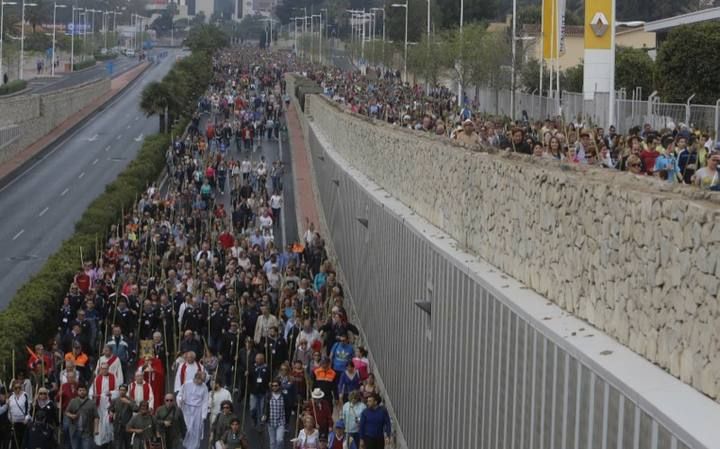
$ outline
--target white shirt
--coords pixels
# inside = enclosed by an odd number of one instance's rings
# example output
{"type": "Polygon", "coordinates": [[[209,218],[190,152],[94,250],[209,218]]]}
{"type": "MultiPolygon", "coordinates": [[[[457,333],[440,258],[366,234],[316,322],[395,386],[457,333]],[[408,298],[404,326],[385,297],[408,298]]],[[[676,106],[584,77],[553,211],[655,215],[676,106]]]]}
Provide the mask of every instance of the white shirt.
{"type": "Polygon", "coordinates": [[[211,424],[214,422],[217,416],[221,411],[221,404],[225,401],[232,401],[232,397],[230,392],[226,388],[222,388],[210,392],[210,404],[211,424]]]}
{"type": "Polygon", "coordinates": [[[273,219],[268,215],[269,216],[261,216],[259,217],[259,221],[260,227],[264,229],[268,229],[272,227],[273,223],[273,219]]]}
{"type": "Polygon", "coordinates": [[[247,160],[243,160],[241,163],[241,172],[244,173],[250,173],[250,172],[252,168],[251,162],[247,160]]]}
{"type": "Polygon", "coordinates": [[[8,416],[11,423],[23,423],[30,420],[30,404],[28,395],[23,391],[19,396],[14,393],[8,398],[9,414],[8,416]]]}
{"type": "Polygon", "coordinates": [[[269,204],[270,202],[270,207],[274,209],[278,209],[282,207],[282,197],[279,195],[273,195],[270,197],[269,204]]]}

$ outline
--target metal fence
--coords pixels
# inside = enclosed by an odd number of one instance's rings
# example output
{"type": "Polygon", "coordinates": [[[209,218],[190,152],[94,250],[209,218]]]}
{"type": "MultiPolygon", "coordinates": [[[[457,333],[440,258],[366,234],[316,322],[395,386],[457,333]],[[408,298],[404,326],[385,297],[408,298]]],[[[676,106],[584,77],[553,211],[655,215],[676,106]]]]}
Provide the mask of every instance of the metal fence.
{"type": "MultiPolygon", "coordinates": [[[[663,103],[658,96],[652,95],[647,99],[641,99],[642,91],[632,93],[634,98],[627,98],[624,92],[619,92],[615,103],[616,113],[615,125],[620,132],[624,133],[634,126],[641,126],[646,123],[651,124],[654,129],[671,128],[683,123],[710,133],[716,136],[720,135],[720,100],[714,105],[703,105],[687,103],[663,103]]],[[[608,111],[610,100],[608,93],[595,93],[592,99],[585,99],[582,93],[563,91],[559,99],[521,92],[515,93],[516,118],[520,118],[524,110],[531,120],[541,120],[549,117],[560,116],[567,122],[574,121],[579,118],[585,123],[608,128],[608,111]]],[[[471,98],[477,93],[475,100],[480,112],[503,116],[511,116],[511,98],[510,91],[506,89],[481,88],[477,89],[469,89],[468,93],[472,92],[471,98]]]]}

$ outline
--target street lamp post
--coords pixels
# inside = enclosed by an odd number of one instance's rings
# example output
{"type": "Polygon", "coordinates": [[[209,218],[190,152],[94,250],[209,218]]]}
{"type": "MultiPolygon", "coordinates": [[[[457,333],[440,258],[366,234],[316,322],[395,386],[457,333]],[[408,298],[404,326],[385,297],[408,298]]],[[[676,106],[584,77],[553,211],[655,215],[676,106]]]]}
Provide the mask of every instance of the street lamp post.
{"type": "Polygon", "coordinates": [[[21,50],[20,54],[19,75],[19,79],[22,80],[23,78],[24,52],[25,20],[25,7],[32,7],[38,5],[35,3],[27,3],[23,0],[22,4],[21,21],[21,50]]]}
{"type": "Polygon", "coordinates": [[[328,12],[327,8],[321,8],[320,11],[320,43],[319,47],[320,57],[320,62],[322,65],[323,61],[323,54],[322,50],[323,30],[322,13],[325,12],[325,34],[327,34],[327,26],[329,18],[328,12]]]}
{"type": "Polygon", "coordinates": [[[72,20],[71,37],[71,48],[70,67],[70,71],[73,72],[74,70],[74,36],[76,32],[75,23],[75,12],[83,10],[80,8],[76,8],[74,5],[72,8],[72,20]]]}
{"type": "Polygon", "coordinates": [[[407,82],[407,68],[408,46],[408,5],[407,1],[403,4],[396,4],[398,3],[391,4],[391,7],[401,8],[405,8],[405,28],[404,57],[404,64],[403,73],[404,81],[407,82]]]}
{"type": "Polygon", "coordinates": [[[2,69],[3,45],[3,34],[4,12],[4,5],[12,6],[18,4],[15,2],[3,2],[0,0],[0,85],[4,85],[4,73],[2,69]]]}
{"type": "Polygon", "coordinates": [[[52,46],[52,50],[51,71],[51,75],[54,76],[55,74],[55,64],[56,56],[55,52],[56,46],[56,12],[57,8],[64,8],[68,6],[63,4],[58,4],[54,1],[53,8],[53,23],[52,46]]]}

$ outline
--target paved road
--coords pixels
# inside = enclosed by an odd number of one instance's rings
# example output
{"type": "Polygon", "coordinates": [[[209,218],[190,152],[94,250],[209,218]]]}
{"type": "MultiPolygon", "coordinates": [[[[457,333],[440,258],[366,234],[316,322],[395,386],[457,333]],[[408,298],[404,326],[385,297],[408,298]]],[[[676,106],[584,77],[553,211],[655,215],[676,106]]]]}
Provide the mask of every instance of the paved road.
{"type": "Polygon", "coordinates": [[[169,71],[175,60],[172,52],[160,64],[153,67],[102,111],[88,119],[86,124],[57,145],[51,152],[0,191],[0,246],[3,250],[0,259],[0,310],[5,308],[17,290],[72,233],[76,221],[89,205],[135,156],[142,142],[142,137],[158,131],[158,118],[147,119],[138,108],[139,97],[143,87],[151,81],[159,79],[169,71]]]}
{"type": "MultiPolygon", "coordinates": [[[[41,77],[32,79],[27,83],[32,93],[47,93],[103,78],[108,76],[108,72],[106,66],[106,62],[98,62],[96,66],[90,69],[54,77],[41,77]]],[[[130,58],[123,56],[119,56],[113,62],[113,70],[112,77],[115,77],[135,66],[139,64],[138,58],[130,58]]]]}

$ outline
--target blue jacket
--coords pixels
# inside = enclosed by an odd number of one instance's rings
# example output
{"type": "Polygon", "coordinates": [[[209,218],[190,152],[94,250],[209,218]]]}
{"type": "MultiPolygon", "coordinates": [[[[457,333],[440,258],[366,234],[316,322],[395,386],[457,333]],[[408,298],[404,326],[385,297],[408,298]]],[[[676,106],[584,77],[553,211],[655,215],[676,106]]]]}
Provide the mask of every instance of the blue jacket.
{"type": "Polygon", "coordinates": [[[391,435],[391,424],[389,415],[384,406],[378,406],[373,409],[368,407],[362,412],[360,421],[359,432],[361,439],[368,438],[380,438],[391,435]]]}

